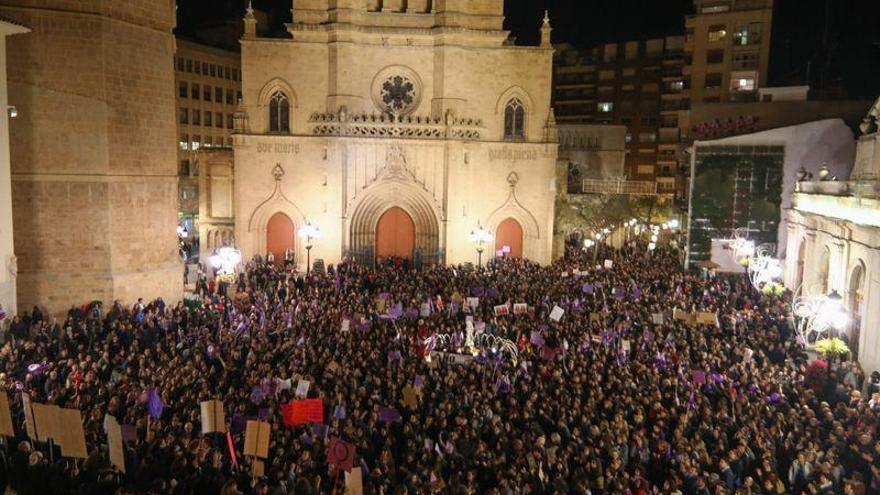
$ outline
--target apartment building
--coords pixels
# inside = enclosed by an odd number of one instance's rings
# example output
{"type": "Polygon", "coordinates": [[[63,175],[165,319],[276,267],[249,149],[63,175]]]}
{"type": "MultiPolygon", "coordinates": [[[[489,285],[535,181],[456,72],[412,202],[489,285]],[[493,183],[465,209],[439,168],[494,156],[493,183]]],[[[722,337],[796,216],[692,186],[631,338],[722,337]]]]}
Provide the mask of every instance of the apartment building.
{"type": "Polygon", "coordinates": [[[241,94],[241,66],[239,53],[207,46],[178,38],[175,59],[175,77],[177,106],[179,194],[179,215],[181,223],[191,234],[198,235],[197,217],[199,208],[198,190],[199,151],[218,150],[232,150],[233,116],[241,94]]]}
{"type": "Polygon", "coordinates": [[[553,99],[556,118],[559,124],[611,124],[627,126],[624,176],[630,180],[656,182],[657,191],[668,195],[675,191],[675,150],[670,158],[664,159],[665,149],[670,145],[677,148],[679,137],[677,120],[666,122],[671,128],[663,129],[662,110],[673,101],[678,109],[683,86],[682,72],[684,39],[679,36],[605,44],[595,48],[576,49],[568,45],[559,46],[555,56],[553,99]]]}

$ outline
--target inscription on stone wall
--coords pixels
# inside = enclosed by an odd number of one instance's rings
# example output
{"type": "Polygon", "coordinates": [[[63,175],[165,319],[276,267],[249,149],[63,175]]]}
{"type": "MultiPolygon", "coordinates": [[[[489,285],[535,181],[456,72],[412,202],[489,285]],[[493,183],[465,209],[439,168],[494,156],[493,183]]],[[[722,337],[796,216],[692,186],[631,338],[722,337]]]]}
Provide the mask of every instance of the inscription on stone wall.
{"type": "Polygon", "coordinates": [[[489,151],[489,161],[506,161],[510,162],[525,161],[533,161],[537,160],[537,151],[533,150],[528,150],[516,149],[508,147],[501,147],[503,148],[491,149],[489,151]]]}
{"type": "Polygon", "coordinates": [[[300,148],[299,144],[281,143],[257,143],[257,153],[274,153],[297,154],[299,153],[300,148]]]}

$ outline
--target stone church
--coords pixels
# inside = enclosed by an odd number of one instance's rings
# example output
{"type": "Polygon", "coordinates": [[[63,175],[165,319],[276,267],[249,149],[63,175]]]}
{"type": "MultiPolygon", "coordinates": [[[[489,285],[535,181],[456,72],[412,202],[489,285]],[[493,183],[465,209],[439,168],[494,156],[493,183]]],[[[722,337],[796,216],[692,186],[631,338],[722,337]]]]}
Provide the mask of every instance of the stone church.
{"type": "MultiPolygon", "coordinates": [[[[242,45],[243,98],[235,118],[234,172],[225,164],[203,171],[207,209],[202,219],[221,218],[210,210],[229,211],[234,218],[234,239],[244,258],[273,252],[277,260],[290,248],[301,267],[306,263],[305,242],[296,235],[300,226],[311,223],[321,232],[309,255],[333,264],[346,255],[371,260],[394,256],[437,263],[477,262],[478,255],[469,233],[481,227],[495,235],[482,260],[501,252],[545,263],[551,262],[557,150],[556,125],[550,105],[552,51],[549,20],[543,22],[540,46],[514,46],[503,25],[503,0],[298,0],[294,2],[288,38],[257,38],[253,11],[247,11],[242,45]]],[[[205,239],[218,238],[207,221],[205,239]]]]}

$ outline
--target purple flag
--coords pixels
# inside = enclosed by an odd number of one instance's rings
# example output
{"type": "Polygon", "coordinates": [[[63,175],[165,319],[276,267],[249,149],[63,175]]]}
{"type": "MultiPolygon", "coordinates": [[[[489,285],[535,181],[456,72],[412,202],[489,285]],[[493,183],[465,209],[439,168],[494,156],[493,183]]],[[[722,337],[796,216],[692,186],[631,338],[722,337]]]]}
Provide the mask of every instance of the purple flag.
{"type": "Polygon", "coordinates": [[[510,393],[511,386],[509,378],[505,374],[496,380],[495,391],[496,395],[501,394],[506,394],[510,393]]]}
{"type": "Polygon", "coordinates": [[[642,295],[642,290],[639,286],[635,286],[632,291],[632,297],[635,299],[640,299],[642,295]]]}
{"type": "Polygon", "coordinates": [[[329,426],[322,423],[311,423],[311,430],[315,437],[326,437],[329,432],[329,426]]]}
{"type": "Polygon", "coordinates": [[[390,319],[395,320],[399,318],[403,315],[403,308],[402,303],[398,303],[387,310],[386,314],[380,316],[380,318],[386,319],[390,319]]]}
{"type": "Polygon", "coordinates": [[[704,371],[696,370],[691,370],[691,379],[694,384],[700,385],[706,383],[706,374],[704,371]]]}
{"type": "Polygon", "coordinates": [[[618,299],[623,299],[624,295],[624,288],[619,286],[614,288],[613,293],[614,297],[618,299]]]}
{"type": "Polygon", "coordinates": [[[154,387],[150,387],[148,394],[148,406],[149,414],[152,419],[157,420],[161,418],[162,412],[164,408],[164,403],[159,395],[156,391],[154,387]]]}
{"type": "Polygon", "coordinates": [[[585,283],[582,287],[582,292],[586,294],[593,294],[594,289],[593,285],[589,283],[585,283]]]}
{"type": "Polygon", "coordinates": [[[41,376],[48,367],[48,363],[35,363],[28,366],[28,373],[35,377],[41,376]]]}
{"type": "Polygon", "coordinates": [[[346,411],[344,406],[342,405],[337,405],[334,410],[333,417],[336,419],[341,420],[345,420],[347,416],[346,415],[346,411]]]}
{"type": "Polygon", "coordinates": [[[247,421],[259,419],[257,417],[249,416],[237,415],[233,415],[231,420],[230,429],[233,434],[236,434],[245,431],[246,427],[247,421]]]}
{"type": "Polygon", "coordinates": [[[545,341],[543,337],[540,332],[536,331],[532,331],[530,336],[530,340],[531,344],[538,346],[543,346],[545,341]]]}
{"type": "Polygon", "coordinates": [[[406,318],[410,320],[414,320],[418,318],[419,316],[419,310],[415,308],[407,308],[406,313],[406,318]]]}
{"type": "Polygon", "coordinates": [[[489,288],[486,292],[486,297],[493,298],[498,297],[499,293],[497,289],[493,287],[494,288],[489,288]]]}
{"type": "Polygon", "coordinates": [[[417,387],[422,387],[424,384],[424,379],[422,375],[416,375],[414,381],[414,386],[417,387]]]}
{"type": "Polygon", "coordinates": [[[379,413],[379,417],[380,421],[385,423],[392,422],[402,422],[401,416],[398,410],[392,407],[380,407],[379,413]]]}

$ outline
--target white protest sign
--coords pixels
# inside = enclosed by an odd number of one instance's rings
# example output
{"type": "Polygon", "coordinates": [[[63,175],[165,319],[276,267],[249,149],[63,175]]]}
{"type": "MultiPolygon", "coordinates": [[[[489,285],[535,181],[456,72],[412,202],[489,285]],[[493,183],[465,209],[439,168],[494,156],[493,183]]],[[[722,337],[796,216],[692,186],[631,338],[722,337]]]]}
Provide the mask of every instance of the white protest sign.
{"type": "Polygon", "coordinates": [[[631,344],[629,340],[627,339],[622,339],[621,342],[621,347],[623,352],[629,352],[631,349],[631,344]]]}
{"type": "Polygon", "coordinates": [[[466,303],[467,301],[467,304],[470,308],[475,309],[479,306],[479,298],[477,297],[468,297],[466,303]]]}
{"type": "Polygon", "coordinates": [[[350,320],[348,319],[343,319],[342,321],[341,328],[341,332],[346,333],[349,331],[350,327],[350,320]]]}
{"type": "Polygon", "coordinates": [[[611,269],[613,266],[613,261],[609,259],[605,259],[607,260],[604,260],[604,268],[609,269],[611,269]]]}
{"type": "Polygon", "coordinates": [[[663,324],[664,320],[664,315],[661,313],[653,313],[652,316],[652,323],[655,324],[663,324]]]}
{"type": "Polygon", "coordinates": [[[551,312],[549,316],[552,321],[558,322],[560,321],[564,313],[563,309],[557,305],[555,305],[551,312]]]}
{"type": "Polygon", "coordinates": [[[296,387],[295,396],[299,398],[305,398],[308,393],[310,385],[310,381],[304,380],[305,379],[300,379],[296,387]]]}

